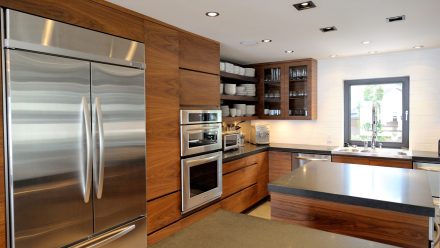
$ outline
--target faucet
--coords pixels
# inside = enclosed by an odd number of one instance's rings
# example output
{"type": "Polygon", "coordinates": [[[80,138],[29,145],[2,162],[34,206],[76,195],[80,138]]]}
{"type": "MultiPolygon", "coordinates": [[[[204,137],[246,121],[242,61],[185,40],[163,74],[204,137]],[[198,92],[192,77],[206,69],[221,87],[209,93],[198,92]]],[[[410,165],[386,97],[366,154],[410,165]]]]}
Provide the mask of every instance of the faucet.
{"type": "Polygon", "coordinates": [[[377,117],[377,107],[376,103],[373,103],[372,110],[372,134],[371,147],[374,151],[376,149],[377,137],[377,117]]]}

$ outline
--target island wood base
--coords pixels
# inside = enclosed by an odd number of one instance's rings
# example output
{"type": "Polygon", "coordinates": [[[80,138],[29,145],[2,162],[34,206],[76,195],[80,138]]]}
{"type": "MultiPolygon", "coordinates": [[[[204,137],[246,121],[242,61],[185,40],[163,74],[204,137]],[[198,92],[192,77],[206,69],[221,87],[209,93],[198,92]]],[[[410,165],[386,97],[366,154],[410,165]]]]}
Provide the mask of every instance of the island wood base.
{"type": "Polygon", "coordinates": [[[361,238],[402,247],[414,247],[427,248],[429,243],[429,235],[428,231],[429,223],[429,217],[367,207],[358,206],[315,199],[298,196],[275,193],[271,193],[271,216],[273,220],[278,220],[322,230],[361,238]]]}

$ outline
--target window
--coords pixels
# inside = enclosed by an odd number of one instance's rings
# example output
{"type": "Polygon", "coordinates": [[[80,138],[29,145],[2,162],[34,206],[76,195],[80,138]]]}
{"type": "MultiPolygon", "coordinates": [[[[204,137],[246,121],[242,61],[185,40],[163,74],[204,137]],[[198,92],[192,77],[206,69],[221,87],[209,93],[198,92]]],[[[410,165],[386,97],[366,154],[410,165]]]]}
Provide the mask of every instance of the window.
{"type": "Polygon", "coordinates": [[[348,80],[344,81],[344,120],[344,142],[359,146],[363,145],[364,141],[371,141],[372,137],[373,104],[376,106],[377,126],[377,142],[382,143],[384,147],[394,148],[409,147],[409,77],[397,77],[395,78],[363,79],[361,80],[348,80]]]}

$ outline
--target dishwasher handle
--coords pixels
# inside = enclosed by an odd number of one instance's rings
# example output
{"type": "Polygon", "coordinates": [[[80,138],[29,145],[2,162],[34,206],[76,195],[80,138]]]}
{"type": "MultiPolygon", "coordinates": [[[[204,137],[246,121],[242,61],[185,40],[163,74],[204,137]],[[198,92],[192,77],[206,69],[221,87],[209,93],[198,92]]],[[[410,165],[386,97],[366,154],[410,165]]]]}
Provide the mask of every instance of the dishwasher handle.
{"type": "Polygon", "coordinates": [[[329,159],[327,158],[317,158],[309,157],[299,156],[294,157],[299,160],[314,161],[329,161],[329,159]]]}

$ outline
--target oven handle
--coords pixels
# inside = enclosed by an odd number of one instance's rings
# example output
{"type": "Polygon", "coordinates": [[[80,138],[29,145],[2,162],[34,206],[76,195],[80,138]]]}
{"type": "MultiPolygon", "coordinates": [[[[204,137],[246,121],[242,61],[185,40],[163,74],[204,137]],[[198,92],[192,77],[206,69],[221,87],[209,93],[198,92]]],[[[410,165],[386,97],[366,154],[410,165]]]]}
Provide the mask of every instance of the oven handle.
{"type": "Polygon", "coordinates": [[[192,167],[193,166],[199,165],[204,163],[213,161],[218,160],[220,156],[219,155],[215,155],[213,156],[212,156],[205,158],[195,160],[191,160],[187,162],[188,166],[192,167]]]}
{"type": "Polygon", "coordinates": [[[221,127],[217,125],[217,126],[202,127],[195,129],[186,130],[186,133],[199,133],[200,131],[204,131],[209,130],[218,131],[220,128],[221,127]]]}

